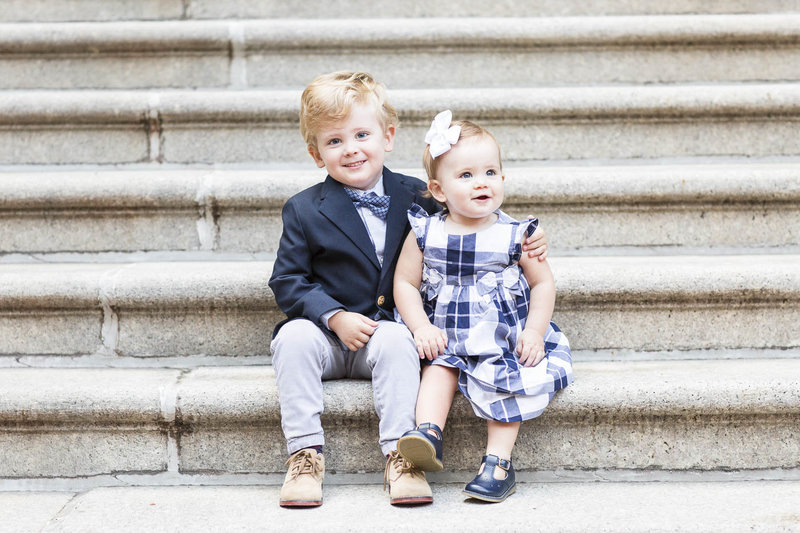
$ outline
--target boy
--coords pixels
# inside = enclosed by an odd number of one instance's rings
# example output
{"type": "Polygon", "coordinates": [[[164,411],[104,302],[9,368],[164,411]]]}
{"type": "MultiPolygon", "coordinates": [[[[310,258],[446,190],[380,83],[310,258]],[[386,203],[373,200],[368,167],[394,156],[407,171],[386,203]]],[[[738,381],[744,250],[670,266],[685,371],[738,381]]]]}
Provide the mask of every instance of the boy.
{"type": "Polygon", "coordinates": [[[366,73],[337,72],[317,77],[302,93],[299,125],[310,154],[319,168],[327,168],[326,180],[289,198],[282,211],[283,232],[269,285],[288,319],[277,326],[271,347],[281,410],[281,422],[290,456],[279,504],[285,507],[311,507],[321,505],[324,473],[323,432],[319,417],[323,409],[322,380],[346,378],[372,379],[375,409],[379,418],[379,444],[387,460],[385,473],[392,505],[432,503],[432,494],[423,472],[413,467],[396,450],[396,442],[404,432],[415,427],[414,411],[419,383],[419,360],[413,338],[406,327],[394,322],[393,277],[399,250],[409,228],[406,211],[415,202],[431,213],[440,209],[432,199],[423,196],[426,186],[421,180],[392,172],[383,166],[385,154],[392,151],[398,115],[387,99],[385,88],[366,73]]]}

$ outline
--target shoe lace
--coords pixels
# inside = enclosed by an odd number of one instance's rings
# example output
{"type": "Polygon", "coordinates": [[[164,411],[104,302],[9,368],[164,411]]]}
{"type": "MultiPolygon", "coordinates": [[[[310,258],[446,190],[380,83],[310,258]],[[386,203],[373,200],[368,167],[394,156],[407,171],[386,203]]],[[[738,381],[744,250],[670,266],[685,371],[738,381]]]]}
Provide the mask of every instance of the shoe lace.
{"type": "Polygon", "coordinates": [[[322,472],[321,458],[318,454],[316,457],[312,456],[311,452],[306,450],[301,450],[301,451],[292,456],[287,460],[286,464],[289,468],[291,479],[296,479],[299,475],[306,474],[316,475],[322,472]]]}
{"type": "Polygon", "coordinates": [[[384,475],[384,490],[386,490],[387,483],[390,484],[397,481],[402,475],[409,475],[413,477],[423,477],[422,471],[416,468],[397,451],[394,450],[389,453],[389,458],[386,464],[384,475]],[[390,477],[391,471],[396,471],[397,473],[396,477],[392,478],[390,477]]]}

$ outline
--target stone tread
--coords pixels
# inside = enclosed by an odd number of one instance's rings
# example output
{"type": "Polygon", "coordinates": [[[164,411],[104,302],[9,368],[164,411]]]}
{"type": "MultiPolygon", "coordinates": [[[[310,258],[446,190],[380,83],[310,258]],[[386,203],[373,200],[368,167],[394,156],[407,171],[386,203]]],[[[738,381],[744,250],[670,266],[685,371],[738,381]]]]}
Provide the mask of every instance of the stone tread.
{"type": "Polygon", "coordinates": [[[452,531],[456,522],[460,531],[551,531],[556,523],[558,531],[695,531],[699,532],[760,531],[794,531],[800,527],[796,503],[800,497],[800,481],[779,481],[703,482],[702,476],[695,482],[656,483],[652,482],[518,483],[518,491],[496,509],[463,499],[461,483],[433,483],[434,504],[416,508],[391,507],[380,484],[325,486],[323,507],[307,510],[280,509],[277,504],[279,488],[272,486],[158,487],[126,487],[100,488],[81,493],[59,492],[0,492],[0,530],[18,533],[107,529],[111,524],[118,531],[260,531],[268,524],[280,524],[281,529],[301,531],[452,531]]]}
{"type": "MultiPolygon", "coordinates": [[[[9,169],[3,176],[3,196],[0,200],[0,251],[5,253],[0,262],[29,261],[34,253],[39,261],[60,261],[56,254],[73,253],[72,260],[102,262],[104,258],[89,253],[123,253],[113,261],[126,261],[124,253],[144,252],[203,253],[220,258],[232,253],[267,254],[274,258],[281,230],[280,209],[291,195],[322,180],[325,173],[308,164],[278,169],[204,169],[79,170],[9,169]]],[[[506,167],[504,211],[520,219],[535,214],[546,229],[553,254],[620,253],[670,253],[687,254],[728,249],[746,253],[796,252],[800,244],[800,164],[791,158],[781,162],[735,160],[715,163],[705,160],[626,166],[609,162],[580,166],[520,164],[506,167]]],[[[398,169],[402,173],[419,176],[424,174],[420,168],[398,169]]]]}
{"type": "MultiPolygon", "coordinates": [[[[110,306],[115,307],[188,307],[199,304],[208,308],[245,306],[255,308],[275,307],[274,298],[266,285],[272,270],[271,261],[193,261],[113,264],[55,263],[50,264],[0,263],[0,308],[7,310],[31,308],[49,309],[110,306]]],[[[549,259],[555,273],[558,302],[623,301],[666,302],[704,300],[711,302],[762,303],[777,300],[796,302],[800,296],[800,271],[796,268],[800,259],[796,254],[775,255],[637,256],[557,257],[549,259]]]]}
{"type": "Polygon", "coordinates": [[[478,18],[420,18],[331,20],[321,19],[287,19],[192,21],[154,21],[83,23],[0,23],[0,54],[52,53],[57,54],[119,52],[227,51],[235,44],[247,50],[303,50],[314,47],[385,48],[396,51],[435,46],[450,46],[480,48],[513,46],[521,50],[525,47],[629,45],[692,45],[795,44],[800,43],[800,14],[782,13],[778,14],[594,17],[478,18]]]}
{"type": "Polygon", "coordinates": [[[800,11],[798,0],[723,0],[711,2],[700,0],[677,0],[657,3],[638,0],[606,0],[594,2],[533,0],[521,3],[510,0],[494,2],[489,5],[479,0],[428,2],[421,0],[353,0],[348,3],[349,9],[344,9],[338,4],[301,3],[294,4],[279,0],[233,0],[226,2],[211,0],[73,0],[69,1],[35,0],[8,0],[0,16],[0,20],[13,21],[150,20],[214,19],[219,18],[351,18],[355,11],[365,17],[479,17],[550,16],[661,14],[744,13],[788,12],[800,11]]]}
{"type": "Polygon", "coordinates": [[[490,87],[501,88],[538,86],[758,82],[785,82],[800,79],[800,14],[776,14],[598,17],[350,19],[284,19],[138,22],[0,24],[0,89],[142,88],[223,88],[267,87],[273,89],[300,89],[321,72],[348,69],[367,70],[392,88],[490,87]]]}
{"type": "MultiPolygon", "coordinates": [[[[0,353],[8,357],[44,355],[76,356],[98,354],[143,358],[166,356],[267,356],[273,326],[283,318],[268,287],[272,261],[241,260],[237,261],[185,261],[126,263],[0,263],[0,340],[0,353]],[[31,328],[41,331],[42,335],[29,336],[31,328]]],[[[608,256],[553,257],[550,261],[556,276],[557,297],[554,318],[566,331],[575,350],[617,349],[647,351],[753,348],[762,349],[784,349],[800,347],[800,333],[795,326],[800,310],[800,274],[797,254],[764,254],[760,255],[608,256]]]]}
{"type": "MultiPolygon", "coordinates": [[[[800,146],[794,133],[800,112],[800,83],[699,85],[400,90],[390,91],[390,99],[399,111],[401,124],[389,162],[395,167],[418,165],[420,145],[433,115],[449,107],[457,117],[484,123],[494,132],[503,149],[505,162],[621,159],[636,162],[686,157],[790,157],[800,155],[800,146]]],[[[294,164],[308,161],[308,153],[297,132],[299,90],[245,90],[237,91],[211,90],[93,91],[0,91],[0,164],[136,164],[149,163],[186,164],[294,164]]]]}
{"type": "MultiPolygon", "coordinates": [[[[10,169],[3,172],[3,195],[0,199],[0,214],[5,211],[30,210],[158,208],[202,208],[209,204],[222,208],[280,208],[290,196],[323,180],[325,174],[310,163],[279,169],[203,169],[157,168],[138,170],[119,170],[112,168],[101,170],[60,170],[10,169]]],[[[791,203],[800,202],[800,161],[762,162],[742,159],[720,162],[699,159],[694,161],[653,164],[616,165],[612,162],[578,166],[517,163],[504,169],[506,176],[504,204],[587,204],[620,203],[673,204],[762,202],[791,203]]],[[[392,170],[424,178],[423,168],[398,168],[392,170]]]]}
{"type": "MultiPolygon", "coordinates": [[[[398,110],[401,121],[410,121],[418,125],[429,124],[430,117],[447,106],[456,115],[466,115],[475,120],[515,120],[585,118],[625,118],[766,117],[776,113],[788,118],[800,114],[800,83],[756,84],[675,85],[671,86],[621,86],[530,88],[401,89],[389,91],[389,98],[398,110]]],[[[142,124],[157,114],[166,123],[180,123],[225,121],[244,122],[298,122],[300,90],[247,89],[242,91],[162,89],[158,90],[52,90],[0,91],[0,125],[51,124],[142,124]]]]}
{"type": "MultiPolygon", "coordinates": [[[[16,487],[25,480],[106,479],[110,476],[140,476],[139,483],[159,484],[158,475],[261,475],[283,473],[286,457],[273,370],[267,366],[181,369],[0,369],[0,439],[9,459],[0,465],[0,474],[16,487]]],[[[800,403],[800,357],[779,359],[704,361],[575,362],[576,382],[557,394],[543,416],[522,426],[515,458],[518,469],[524,472],[609,469],[636,474],[676,471],[724,472],[734,470],[792,470],[800,467],[796,434],[800,403]]],[[[328,468],[340,474],[381,472],[385,461],[375,443],[377,424],[369,381],[338,380],[323,383],[325,408],[323,415],[328,468]]],[[[459,471],[479,460],[484,437],[483,421],[475,417],[463,396],[457,396],[449,419],[445,450],[447,468],[459,471]]]]}
{"type": "MultiPolygon", "coordinates": [[[[196,425],[277,424],[279,420],[278,400],[273,368],[266,366],[245,367],[204,367],[180,370],[166,369],[0,368],[0,423],[20,427],[40,424],[75,427],[143,424],[189,426],[196,425]]],[[[800,415],[800,358],[795,350],[795,357],[782,359],[684,361],[678,364],[668,361],[632,361],[575,362],[575,382],[556,395],[541,420],[553,422],[603,420],[631,421],[667,417],[699,417],[774,416],[791,419],[800,415]]],[[[364,380],[333,380],[324,383],[327,420],[371,421],[375,419],[370,383],[364,380]]],[[[474,416],[466,401],[459,397],[451,415],[451,420],[472,420],[474,416]]]]}

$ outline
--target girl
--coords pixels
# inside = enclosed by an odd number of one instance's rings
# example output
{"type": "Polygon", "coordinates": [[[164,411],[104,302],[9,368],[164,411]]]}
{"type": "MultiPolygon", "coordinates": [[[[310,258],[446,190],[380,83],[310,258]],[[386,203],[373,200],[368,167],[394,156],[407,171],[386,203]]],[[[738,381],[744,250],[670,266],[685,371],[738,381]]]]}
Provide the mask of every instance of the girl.
{"type": "Polygon", "coordinates": [[[398,443],[398,451],[416,467],[426,471],[442,470],[442,433],[456,387],[468,398],[476,415],[488,420],[487,450],[477,476],[464,488],[465,495],[491,502],[501,502],[516,490],[511,455],[521,421],[539,416],[555,393],[572,382],[572,363],[567,339],[551,321],[555,298],[554,280],[548,264],[522,255],[521,241],[536,229],[537,221],[517,222],[499,210],[504,194],[500,149],[494,137],[485,129],[465,120],[450,124],[452,115],[449,110],[437,115],[425,139],[427,144],[423,160],[432,197],[447,208],[443,212],[430,216],[416,204],[407,212],[412,230],[404,244],[395,273],[394,294],[399,317],[412,331],[420,358],[426,361],[416,408],[417,429],[406,432],[398,443]]]}

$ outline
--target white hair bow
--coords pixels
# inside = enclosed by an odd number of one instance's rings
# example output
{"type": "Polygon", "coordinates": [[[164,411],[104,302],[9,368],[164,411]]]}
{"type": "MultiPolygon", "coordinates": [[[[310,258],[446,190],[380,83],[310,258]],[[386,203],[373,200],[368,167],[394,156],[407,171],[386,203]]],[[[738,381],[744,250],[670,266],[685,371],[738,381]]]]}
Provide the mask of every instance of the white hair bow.
{"type": "Polygon", "coordinates": [[[425,141],[429,146],[430,154],[434,159],[450,150],[452,146],[458,141],[461,129],[461,126],[451,126],[452,114],[451,110],[445,110],[436,115],[432,122],[431,127],[425,137],[425,141]]]}

